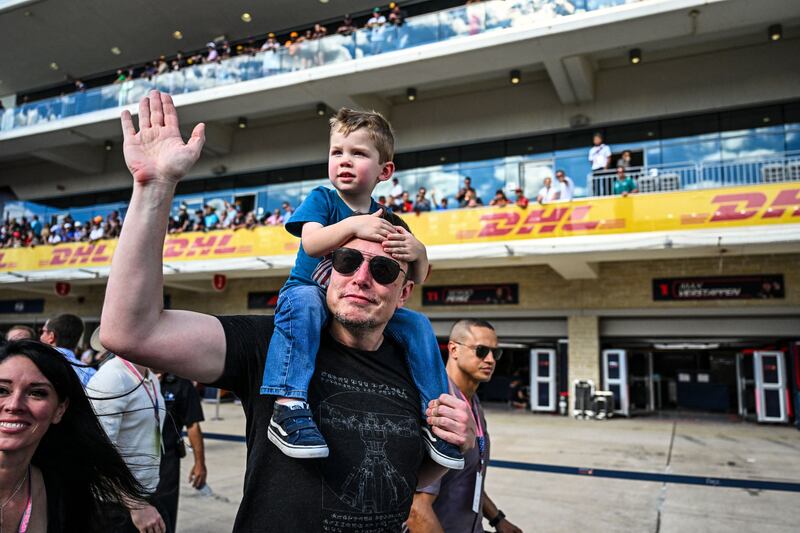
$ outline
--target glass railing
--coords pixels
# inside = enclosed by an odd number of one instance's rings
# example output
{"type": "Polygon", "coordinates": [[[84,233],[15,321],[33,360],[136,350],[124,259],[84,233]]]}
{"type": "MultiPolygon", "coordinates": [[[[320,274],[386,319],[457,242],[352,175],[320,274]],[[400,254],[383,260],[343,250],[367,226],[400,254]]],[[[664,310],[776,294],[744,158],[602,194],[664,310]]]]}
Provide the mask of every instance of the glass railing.
{"type": "Polygon", "coordinates": [[[641,0],[493,0],[408,18],[400,27],[388,24],[370,29],[361,29],[348,36],[334,35],[252,55],[243,55],[217,62],[190,65],[176,71],[71,93],[22,105],[5,110],[0,118],[0,131],[22,128],[101,110],[119,107],[138,102],[150,89],[157,89],[175,95],[322,66],[329,65],[480,33],[535,24],[553,18],[602,9],[641,0]]]}

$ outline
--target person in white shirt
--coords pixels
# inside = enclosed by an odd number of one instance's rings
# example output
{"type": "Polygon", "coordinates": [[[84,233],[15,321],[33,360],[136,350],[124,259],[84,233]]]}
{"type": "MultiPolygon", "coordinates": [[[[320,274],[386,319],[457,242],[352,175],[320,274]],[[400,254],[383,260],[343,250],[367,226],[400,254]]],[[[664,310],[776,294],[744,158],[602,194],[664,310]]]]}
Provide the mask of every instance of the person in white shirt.
{"type": "MultiPolygon", "coordinates": [[[[117,356],[110,356],[88,383],[87,394],[98,417],[111,442],[116,446],[131,472],[149,494],[154,494],[158,485],[162,445],[161,437],[166,411],[165,403],[157,376],[145,367],[130,362],[117,356]]],[[[142,531],[165,532],[165,525],[160,513],[152,504],[139,502],[127,510],[117,509],[109,510],[109,521],[124,520],[126,524],[119,523],[117,531],[142,531]]]]}
{"type": "Polygon", "coordinates": [[[403,202],[402,197],[404,192],[402,187],[399,183],[398,177],[392,179],[393,186],[390,192],[392,206],[396,207],[400,207],[403,202]]]}
{"type": "Polygon", "coordinates": [[[544,204],[549,203],[555,201],[559,199],[559,187],[552,186],[552,178],[546,177],[544,180],[544,186],[540,190],[537,196],[537,200],[540,204],[544,204]]]}
{"type": "Polygon", "coordinates": [[[603,143],[603,138],[600,133],[596,133],[593,137],[593,146],[589,152],[588,159],[591,164],[592,173],[602,172],[610,167],[611,150],[607,145],[603,143]]]}
{"type": "Polygon", "coordinates": [[[571,178],[567,176],[563,170],[559,169],[556,173],[556,178],[559,183],[559,200],[566,201],[570,201],[573,199],[574,191],[574,182],[571,178]]]}

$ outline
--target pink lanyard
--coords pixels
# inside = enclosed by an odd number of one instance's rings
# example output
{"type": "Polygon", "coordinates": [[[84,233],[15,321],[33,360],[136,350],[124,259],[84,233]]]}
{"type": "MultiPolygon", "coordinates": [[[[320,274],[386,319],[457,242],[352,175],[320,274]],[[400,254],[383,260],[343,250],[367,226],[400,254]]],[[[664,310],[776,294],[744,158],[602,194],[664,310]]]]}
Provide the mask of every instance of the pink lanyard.
{"type": "Polygon", "coordinates": [[[160,418],[158,396],[157,392],[155,389],[155,384],[151,383],[153,387],[153,395],[150,391],[145,382],[145,378],[141,374],[131,363],[121,358],[120,360],[134,375],[137,379],[141,381],[142,385],[150,400],[154,410],[154,414],[159,428],[160,428],[160,418]]]}
{"type": "Polygon", "coordinates": [[[27,503],[25,511],[22,517],[18,531],[18,533],[25,533],[27,532],[31,516],[32,508],[32,488],[31,471],[31,467],[29,464],[28,469],[28,490],[29,494],[27,503]]]}

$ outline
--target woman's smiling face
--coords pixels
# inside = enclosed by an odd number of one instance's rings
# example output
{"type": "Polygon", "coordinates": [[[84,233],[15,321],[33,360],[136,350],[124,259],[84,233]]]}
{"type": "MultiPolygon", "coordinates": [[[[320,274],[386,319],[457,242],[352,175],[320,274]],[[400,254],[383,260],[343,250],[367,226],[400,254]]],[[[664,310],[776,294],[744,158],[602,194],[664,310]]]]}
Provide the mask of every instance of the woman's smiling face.
{"type": "Polygon", "coordinates": [[[0,451],[13,451],[33,447],[34,449],[52,424],[59,423],[67,407],[67,401],[61,402],[53,386],[34,363],[28,357],[11,355],[0,364],[0,451]]]}

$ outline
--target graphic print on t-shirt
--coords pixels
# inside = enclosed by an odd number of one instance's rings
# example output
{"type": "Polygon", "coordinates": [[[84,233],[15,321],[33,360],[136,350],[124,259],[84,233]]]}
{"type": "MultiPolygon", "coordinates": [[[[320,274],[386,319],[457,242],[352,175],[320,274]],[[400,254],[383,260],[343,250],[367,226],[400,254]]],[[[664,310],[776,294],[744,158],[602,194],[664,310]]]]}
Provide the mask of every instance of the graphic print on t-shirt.
{"type": "Polygon", "coordinates": [[[409,470],[409,461],[416,462],[418,458],[401,453],[419,447],[419,419],[412,410],[397,408],[404,403],[413,402],[404,389],[338,376],[329,371],[322,373],[320,381],[344,392],[336,392],[319,403],[318,425],[331,446],[331,457],[348,458],[344,461],[328,460],[323,463],[323,531],[352,531],[379,532],[394,529],[407,518],[407,510],[414,492],[414,469],[409,470]]]}

